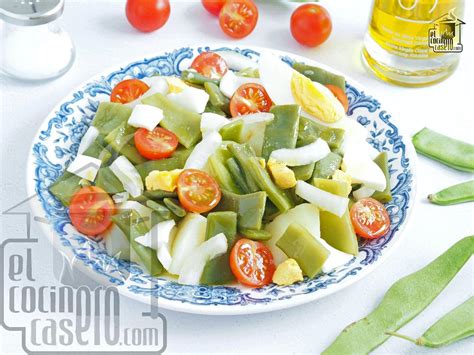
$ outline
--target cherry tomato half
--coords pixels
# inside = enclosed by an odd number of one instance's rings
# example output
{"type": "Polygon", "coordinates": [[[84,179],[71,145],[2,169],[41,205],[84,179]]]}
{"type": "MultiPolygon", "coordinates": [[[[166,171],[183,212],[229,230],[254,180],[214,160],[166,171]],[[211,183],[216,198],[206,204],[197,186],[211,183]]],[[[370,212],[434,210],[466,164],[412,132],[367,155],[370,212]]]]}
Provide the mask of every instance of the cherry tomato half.
{"type": "Polygon", "coordinates": [[[312,4],[306,4],[297,8],[292,14],[290,26],[291,32],[294,38],[301,44],[311,47],[317,46],[325,42],[331,33],[332,29],[332,24],[330,16],[326,9],[320,5],[312,4]]]}
{"type": "Polygon", "coordinates": [[[269,112],[273,104],[268,94],[262,85],[253,83],[249,83],[243,85],[238,88],[232,97],[230,103],[230,109],[232,117],[260,112],[269,112]]]}
{"type": "Polygon", "coordinates": [[[213,209],[219,202],[221,198],[221,192],[218,185],[214,179],[206,173],[202,171],[194,169],[186,169],[179,175],[177,183],[177,189],[179,201],[186,210],[197,213],[204,213],[213,209]]]}
{"type": "Polygon", "coordinates": [[[112,102],[125,104],[133,101],[143,95],[147,91],[149,90],[149,86],[141,80],[137,79],[129,79],[119,82],[113,89],[110,97],[110,101],[112,102]]]}
{"type": "Polygon", "coordinates": [[[247,286],[254,287],[260,287],[271,283],[273,275],[275,271],[275,266],[272,253],[265,245],[260,242],[244,238],[237,241],[231,251],[230,258],[230,267],[232,272],[239,282],[247,286]]]}
{"type": "Polygon", "coordinates": [[[219,16],[219,14],[222,8],[226,1],[227,0],[201,0],[202,3],[205,9],[210,13],[215,16],[219,16]]]}
{"type": "Polygon", "coordinates": [[[80,232],[89,236],[95,236],[102,233],[111,225],[112,221],[111,217],[114,215],[115,211],[114,203],[111,197],[101,188],[93,186],[82,187],[72,198],[69,208],[69,216],[74,227],[80,232]]]}
{"type": "Polygon", "coordinates": [[[252,0],[227,0],[219,13],[219,23],[224,33],[233,38],[238,38],[236,39],[244,38],[252,32],[256,26],[258,19],[258,9],[252,0]]]}
{"type": "Polygon", "coordinates": [[[351,220],[357,235],[363,238],[371,239],[375,239],[384,235],[390,230],[390,218],[383,204],[372,198],[366,198],[358,201],[351,207],[350,214],[351,220]]]}
{"type": "Polygon", "coordinates": [[[144,128],[140,128],[135,132],[134,137],[135,146],[140,154],[145,158],[153,160],[162,159],[171,156],[178,146],[178,138],[173,132],[157,126],[152,132],[144,128]]]}
{"type": "Polygon", "coordinates": [[[325,85],[334,95],[341,103],[343,106],[346,113],[348,110],[349,104],[347,96],[343,90],[339,87],[334,85],[328,84],[326,85],[325,85]]]}
{"type": "Polygon", "coordinates": [[[195,58],[191,65],[191,67],[204,76],[211,79],[220,79],[228,70],[227,64],[221,56],[216,53],[210,52],[203,52],[195,58]]]}
{"type": "Polygon", "coordinates": [[[159,29],[166,23],[170,15],[170,5],[169,0],[127,0],[126,9],[126,16],[131,25],[140,31],[145,32],[150,32],[159,29]]]}

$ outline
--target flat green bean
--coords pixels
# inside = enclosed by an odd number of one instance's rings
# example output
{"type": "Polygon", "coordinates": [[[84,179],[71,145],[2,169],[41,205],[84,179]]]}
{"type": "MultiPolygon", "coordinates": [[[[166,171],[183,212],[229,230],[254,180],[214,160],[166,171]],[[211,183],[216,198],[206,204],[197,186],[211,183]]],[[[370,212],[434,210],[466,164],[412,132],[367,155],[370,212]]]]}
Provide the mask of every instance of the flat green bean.
{"type": "MultiPolygon", "coordinates": [[[[231,157],[231,158],[227,159],[226,164],[228,170],[230,174],[232,181],[235,181],[239,191],[235,193],[239,193],[247,194],[256,191],[251,191],[248,185],[247,184],[245,177],[240,167],[235,158],[231,157]]],[[[234,192],[236,191],[228,190],[234,192]]]]}
{"type": "Polygon", "coordinates": [[[314,170],[315,166],[315,163],[311,163],[313,164],[309,164],[300,166],[291,167],[295,175],[296,180],[300,180],[305,181],[310,179],[313,175],[314,170]]]}
{"type": "Polygon", "coordinates": [[[194,70],[183,70],[181,76],[182,79],[186,82],[197,85],[203,85],[206,83],[212,83],[217,85],[219,84],[219,80],[213,79],[211,79],[202,75],[196,71],[194,70]]]}
{"type": "Polygon", "coordinates": [[[334,85],[340,88],[345,92],[345,79],[343,76],[332,73],[318,67],[308,65],[301,63],[296,62],[293,64],[293,68],[310,79],[319,83],[325,85],[329,84],[334,85]]]}
{"type": "Polygon", "coordinates": [[[415,148],[417,152],[452,168],[463,171],[474,172],[474,145],[457,140],[426,128],[424,128],[414,135],[412,139],[415,148]]]}
{"type": "Polygon", "coordinates": [[[474,201],[474,179],[469,181],[451,186],[428,196],[428,200],[432,203],[440,205],[452,205],[467,202],[474,201]]]}
{"type": "Polygon", "coordinates": [[[242,192],[231,173],[226,165],[226,161],[232,156],[225,148],[221,147],[208,159],[208,165],[211,176],[215,178],[221,188],[234,193],[240,193],[242,192]]]}
{"type": "Polygon", "coordinates": [[[371,197],[383,203],[386,203],[392,200],[391,187],[390,176],[388,164],[388,156],[387,152],[382,152],[373,160],[380,168],[385,175],[386,183],[386,187],[384,191],[376,191],[371,197]]]}
{"type": "Polygon", "coordinates": [[[470,297],[469,299],[446,314],[438,321],[434,324],[420,337],[415,339],[393,332],[387,332],[387,334],[401,338],[412,342],[420,346],[435,348],[442,347],[474,335],[474,297],[470,297]]]}
{"type": "Polygon", "coordinates": [[[387,292],[381,302],[371,314],[345,328],[332,344],[322,353],[326,355],[335,354],[367,354],[388,339],[386,332],[394,332],[411,320],[426,308],[448,284],[474,253],[474,236],[469,236],[459,241],[433,261],[422,269],[403,278],[393,284],[387,292]]]}
{"type": "Polygon", "coordinates": [[[168,197],[163,199],[163,202],[168,209],[175,215],[178,217],[182,218],[186,215],[186,211],[181,205],[177,199],[169,198],[168,197]]]}
{"type": "Polygon", "coordinates": [[[164,171],[168,171],[176,169],[183,169],[184,165],[192,150],[193,149],[186,149],[178,148],[171,157],[165,159],[155,160],[151,160],[141,164],[135,166],[143,180],[145,179],[151,171],[157,170],[164,171]]]}
{"type": "Polygon", "coordinates": [[[157,202],[152,200],[147,200],[145,203],[147,207],[151,208],[153,210],[165,220],[169,220],[173,218],[173,215],[171,211],[165,206],[160,203],[157,202]]]}
{"type": "Polygon", "coordinates": [[[257,241],[266,241],[271,239],[272,237],[271,233],[267,231],[263,230],[247,229],[239,229],[239,233],[249,239],[257,241]]]}
{"type": "Polygon", "coordinates": [[[298,137],[296,145],[298,147],[304,146],[314,142],[317,138],[321,138],[327,142],[329,146],[332,150],[336,150],[340,148],[344,138],[345,132],[342,128],[336,128],[328,127],[316,122],[315,120],[305,117],[301,116],[299,122],[299,126],[298,137]]]}
{"type": "Polygon", "coordinates": [[[118,103],[106,102],[102,102],[99,106],[95,116],[91,124],[98,129],[101,135],[106,135],[110,133],[114,129],[122,124],[127,122],[132,112],[132,108],[122,104],[118,103]]]}
{"type": "Polygon", "coordinates": [[[219,132],[221,135],[223,140],[226,141],[235,141],[233,142],[241,143],[240,138],[242,136],[243,126],[244,128],[243,120],[241,120],[237,119],[228,124],[227,124],[221,128],[219,132]]]}
{"type": "Polygon", "coordinates": [[[207,93],[208,93],[209,97],[209,102],[215,107],[227,114],[230,115],[230,111],[229,106],[230,100],[226,97],[224,95],[220,90],[217,84],[216,84],[212,82],[205,82],[204,84],[204,88],[207,93]]]}
{"type": "Polygon", "coordinates": [[[121,182],[112,171],[109,167],[101,167],[98,172],[95,182],[96,186],[100,187],[105,191],[110,194],[114,194],[126,191],[125,190],[123,185],[121,182]]]}
{"type": "Polygon", "coordinates": [[[315,167],[313,173],[313,178],[318,178],[329,179],[340,166],[342,161],[342,157],[336,153],[330,152],[327,156],[315,163],[315,167]]]}

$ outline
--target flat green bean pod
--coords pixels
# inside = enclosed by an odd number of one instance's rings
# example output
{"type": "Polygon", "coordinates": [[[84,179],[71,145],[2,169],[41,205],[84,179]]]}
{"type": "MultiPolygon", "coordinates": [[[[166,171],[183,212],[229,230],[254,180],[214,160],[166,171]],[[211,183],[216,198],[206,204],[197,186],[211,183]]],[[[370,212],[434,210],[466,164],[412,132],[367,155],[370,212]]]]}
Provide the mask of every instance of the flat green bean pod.
{"type": "Polygon", "coordinates": [[[469,236],[459,241],[432,262],[420,270],[405,277],[394,283],[387,292],[382,300],[375,310],[366,317],[348,326],[322,354],[328,355],[333,354],[367,354],[388,339],[388,332],[394,332],[410,321],[428,306],[448,284],[474,253],[474,236],[469,236]]]}
{"type": "Polygon", "coordinates": [[[430,194],[428,197],[429,201],[435,204],[442,205],[452,205],[472,201],[474,201],[474,180],[454,185],[440,191],[434,194],[430,194]]]}
{"type": "Polygon", "coordinates": [[[416,345],[435,348],[447,345],[474,335],[474,297],[472,297],[446,314],[438,321],[434,324],[419,338],[415,339],[393,332],[387,332],[387,334],[401,338],[415,343],[416,345]]]}

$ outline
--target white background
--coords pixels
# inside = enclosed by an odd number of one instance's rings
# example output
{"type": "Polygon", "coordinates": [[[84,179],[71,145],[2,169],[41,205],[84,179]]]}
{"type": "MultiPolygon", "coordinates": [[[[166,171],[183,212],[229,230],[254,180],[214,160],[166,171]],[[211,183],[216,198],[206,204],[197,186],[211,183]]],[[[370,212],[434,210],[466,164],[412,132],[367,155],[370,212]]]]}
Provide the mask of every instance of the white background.
{"type": "MultiPolygon", "coordinates": [[[[259,1],[260,18],[254,33],[240,41],[231,41],[221,32],[216,20],[205,12],[198,1],[172,1],[172,14],[165,27],[151,34],[138,33],[126,22],[123,2],[116,0],[87,1],[67,0],[63,23],[77,46],[77,59],[70,72],[57,80],[45,83],[28,84],[0,76],[1,90],[1,189],[2,211],[26,197],[25,184],[26,162],[32,140],[44,118],[59,100],[84,80],[112,65],[139,58],[162,49],[198,44],[257,45],[293,52],[332,66],[362,83],[388,110],[403,129],[410,134],[426,126],[464,140],[474,141],[473,94],[472,86],[474,57],[473,52],[474,18],[472,4],[468,1],[463,32],[464,50],[459,68],[453,76],[438,85],[421,89],[410,89],[393,86],[378,80],[364,69],[360,60],[361,48],[371,5],[369,0],[342,0],[326,2],[333,20],[333,32],[327,43],[316,49],[303,48],[294,41],[289,32],[289,19],[294,5],[270,1],[259,1]]],[[[441,207],[428,204],[425,197],[430,193],[473,177],[468,174],[455,171],[420,156],[418,160],[418,188],[414,212],[399,247],[384,264],[363,280],[340,292],[325,299],[288,310],[251,316],[217,317],[199,316],[163,311],[168,320],[168,352],[269,353],[317,353],[323,350],[346,325],[364,316],[374,308],[390,285],[399,278],[420,268],[461,238],[474,233],[474,204],[441,207]]],[[[424,312],[403,329],[403,333],[418,336],[443,314],[472,295],[474,270],[471,262],[424,312]]],[[[473,341],[469,340],[438,350],[423,349],[399,340],[389,340],[374,353],[474,353],[473,341]]],[[[20,335],[0,330],[0,353],[20,352],[20,335]]],[[[21,221],[2,217],[2,237],[20,237],[24,231],[21,221]]],[[[39,273],[39,282],[48,282],[53,276],[48,261],[51,247],[43,242],[45,262],[39,273]]],[[[134,317],[141,306],[133,301],[121,299],[130,311],[122,316],[124,322],[134,317]]],[[[46,238],[34,225],[35,237],[46,238]]]]}

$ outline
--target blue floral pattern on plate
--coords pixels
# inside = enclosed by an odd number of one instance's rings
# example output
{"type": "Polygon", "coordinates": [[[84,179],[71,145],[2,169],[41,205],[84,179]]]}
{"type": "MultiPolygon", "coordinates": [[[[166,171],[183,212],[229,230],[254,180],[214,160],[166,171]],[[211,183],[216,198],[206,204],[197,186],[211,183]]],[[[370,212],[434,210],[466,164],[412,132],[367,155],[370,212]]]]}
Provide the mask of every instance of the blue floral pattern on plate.
{"type": "MultiPolygon", "coordinates": [[[[387,206],[392,223],[391,231],[385,236],[375,240],[361,242],[359,247],[360,253],[345,265],[332,271],[287,287],[272,285],[257,289],[249,289],[236,286],[191,286],[160,278],[152,278],[140,266],[107,255],[102,241],[94,241],[77,233],[70,223],[67,209],[49,193],[48,188],[62,173],[67,165],[74,159],[81,139],[91,122],[100,102],[107,100],[114,85],[127,78],[140,78],[156,75],[179,75],[182,69],[187,68],[195,54],[211,49],[207,47],[189,47],[175,50],[169,53],[137,61],[110,73],[90,81],[65,99],[57,111],[48,118],[33,144],[34,188],[45,214],[64,250],[73,255],[76,261],[104,282],[114,284],[130,296],[148,301],[152,297],[167,301],[167,307],[180,310],[180,303],[202,307],[215,305],[226,306],[268,305],[310,294],[315,295],[358,276],[369,266],[376,263],[395,237],[408,216],[413,187],[413,164],[408,155],[408,150],[398,129],[391,121],[391,117],[381,106],[379,102],[348,82],[346,87],[349,103],[348,115],[366,128],[368,132],[367,141],[379,151],[388,151],[393,199],[387,206]]],[[[235,49],[242,54],[255,60],[259,55],[259,49],[235,49]]],[[[289,64],[299,57],[284,54],[281,59],[289,64]]],[[[230,50],[223,47],[212,50],[230,50]]]]}

